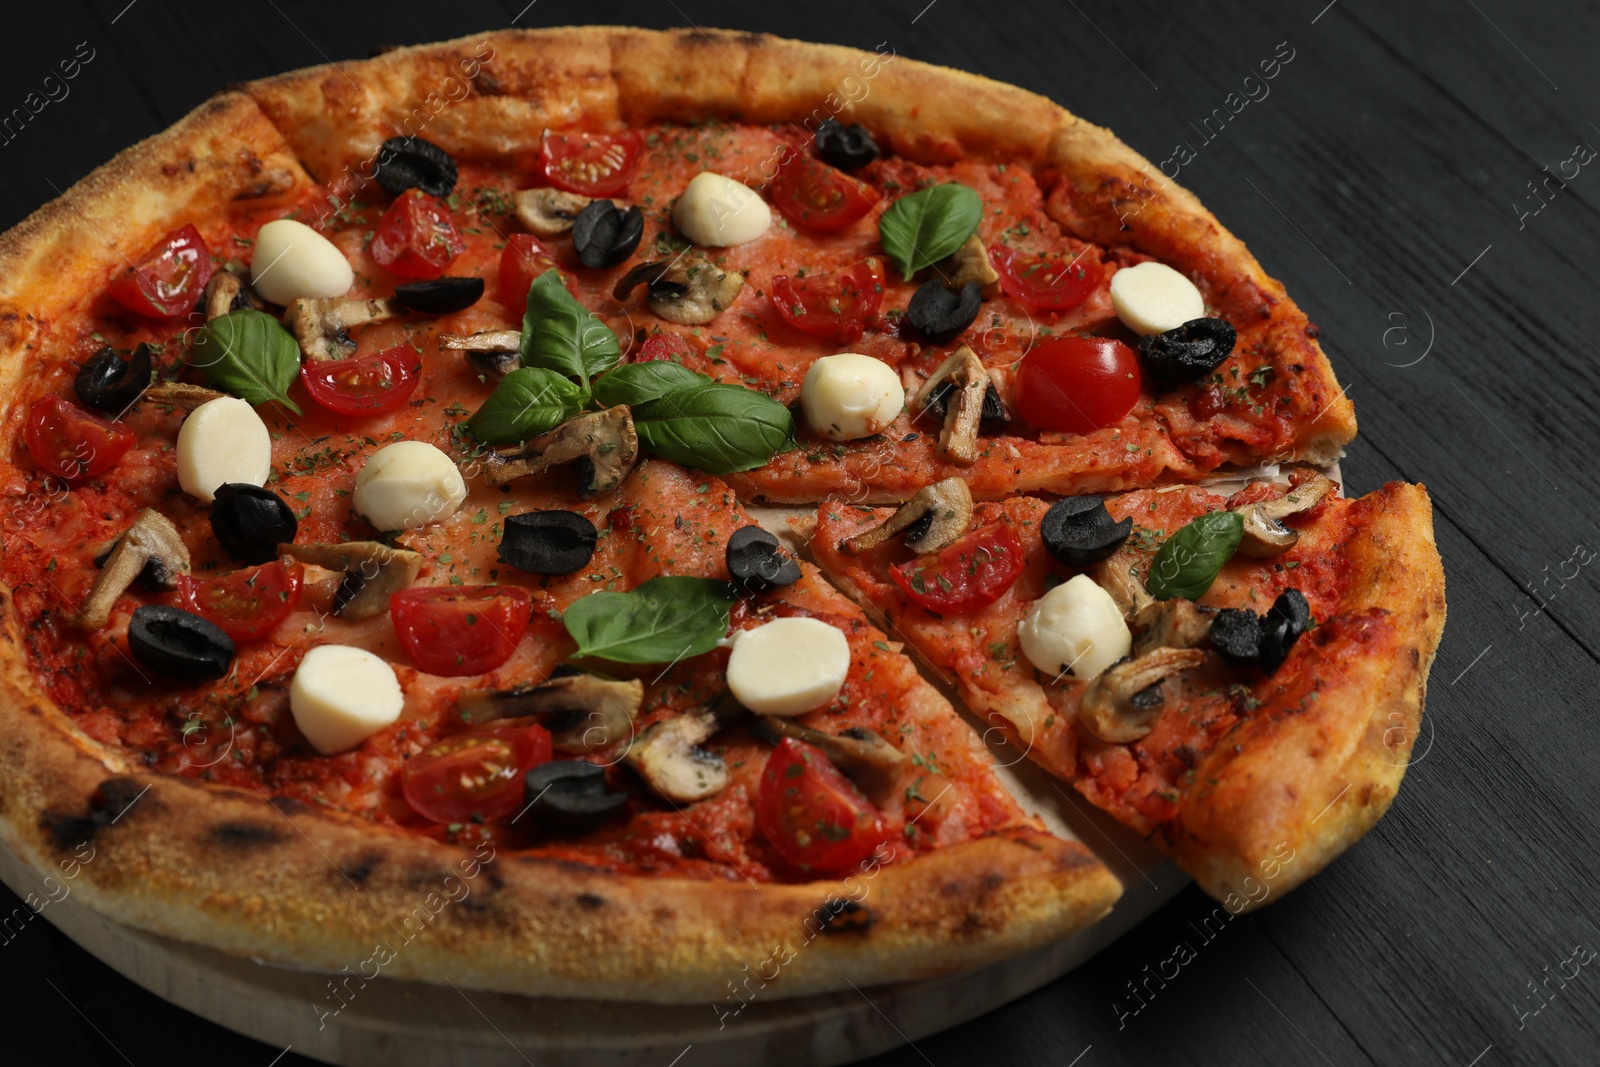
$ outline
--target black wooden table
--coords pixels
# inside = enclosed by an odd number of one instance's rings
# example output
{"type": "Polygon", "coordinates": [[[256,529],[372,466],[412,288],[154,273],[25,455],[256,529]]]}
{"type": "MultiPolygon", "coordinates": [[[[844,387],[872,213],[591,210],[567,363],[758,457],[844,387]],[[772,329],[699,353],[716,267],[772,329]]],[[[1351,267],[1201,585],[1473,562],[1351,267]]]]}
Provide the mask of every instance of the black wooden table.
{"type": "MultiPolygon", "coordinates": [[[[294,0],[181,6],[164,0],[57,0],[7,12],[0,118],[28,105],[27,122],[0,125],[0,228],[9,226],[118,150],[169,124],[225,83],[497,27],[593,22],[731,27],[874,48],[978,72],[1046,94],[1163,162],[1235,231],[1314,318],[1363,426],[1344,464],[1352,495],[1394,478],[1425,482],[1434,496],[1451,612],[1414,761],[1394,809],[1362,843],[1304,888],[1206,939],[1196,927],[1213,905],[1192,888],[1086,966],[1008,1008],[875,1061],[887,1065],[1019,1062],[1088,1067],[1116,1064],[1590,1064],[1600,1062],[1600,966],[1558,978],[1564,961],[1600,952],[1600,833],[1591,814],[1600,802],[1600,649],[1599,527],[1600,257],[1600,101],[1600,10],[1591,5],[1472,0],[1296,0],[1283,4],[1149,0],[890,0],[772,4],[685,0],[646,4],[567,0],[360,5],[294,0]],[[75,79],[44,81],[76,56],[75,79]],[[1179,969],[1170,961],[1182,942],[1196,955],[1179,969]]],[[[282,1052],[203,1022],[127,982],[40,922],[0,949],[0,1009],[8,1052],[35,1046],[26,1062],[271,1064],[282,1052]]],[[[277,1064],[309,1064],[290,1050],[277,1064]]]]}

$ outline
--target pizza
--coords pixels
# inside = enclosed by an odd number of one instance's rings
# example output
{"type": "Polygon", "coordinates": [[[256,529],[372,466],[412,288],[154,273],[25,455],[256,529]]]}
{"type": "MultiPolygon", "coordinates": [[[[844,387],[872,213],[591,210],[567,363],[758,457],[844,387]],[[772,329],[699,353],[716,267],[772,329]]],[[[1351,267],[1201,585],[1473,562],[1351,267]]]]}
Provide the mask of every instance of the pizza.
{"type": "Polygon", "coordinates": [[[499,33],[246,83],[119,156],[0,238],[0,485],[7,521],[0,564],[0,836],[38,870],[72,861],[82,899],[116,921],[274,963],[540,995],[719,1004],[758,973],[763,996],[791,996],[970,970],[1049,943],[1104,918],[1122,886],[1088,846],[1052,833],[1003,783],[985,741],[993,724],[1046,770],[1160,845],[1219,900],[1289,855],[1297,884],[1368,830],[1396,792],[1445,611],[1426,491],[1400,483],[1351,501],[1321,471],[1355,435],[1355,416],[1305,315],[1210,212],[1108,133],[1024,91],[898,57],[741,34],[586,28],[499,33]],[[1220,480],[1272,471],[1230,494],[1220,480]]]}
{"type": "Polygon", "coordinates": [[[893,521],[895,511],[861,506],[820,508],[810,543],[827,571],[954,681],[967,707],[1002,729],[1040,766],[1074,785],[1090,802],[1157,843],[1218,900],[1245,901],[1270,869],[1280,892],[1301,883],[1369,829],[1393,800],[1421,715],[1425,683],[1445,611],[1429,501],[1422,489],[1399,482],[1352,501],[1321,473],[1297,467],[1283,484],[1261,479],[1228,496],[1196,485],[1046,501],[1031,496],[971,505],[968,528],[919,554],[880,532],[893,521]],[[1276,869],[1286,855],[1297,859],[1282,875],[1276,869]]]}

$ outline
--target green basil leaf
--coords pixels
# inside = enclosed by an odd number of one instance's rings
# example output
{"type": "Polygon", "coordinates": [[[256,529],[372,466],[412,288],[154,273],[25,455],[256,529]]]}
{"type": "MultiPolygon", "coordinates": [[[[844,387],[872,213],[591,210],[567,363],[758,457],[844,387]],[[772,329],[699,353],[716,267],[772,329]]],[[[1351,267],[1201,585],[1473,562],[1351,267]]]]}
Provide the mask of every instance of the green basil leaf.
{"type": "Polygon", "coordinates": [[[917,272],[943,259],[957,250],[975,233],[982,217],[983,209],[981,198],[974,190],[958,183],[947,183],[918,191],[897,200],[879,217],[880,239],[885,252],[901,270],[906,281],[910,281],[917,272]]]}
{"type": "Polygon", "coordinates": [[[523,366],[545,368],[578,380],[586,394],[592,378],[616,366],[620,360],[620,349],[615,333],[567,291],[558,270],[551,268],[535,279],[529,291],[522,327],[520,357],[523,366]]]}
{"type": "Polygon", "coordinates": [[[295,338],[271,315],[250,308],[231,312],[208,322],[198,335],[187,356],[187,362],[199,370],[208,383],[254,404],[278,402],[297,415],[302,410],[287,397],[287,390],[299,372],[301,354],[295,338]]]}
{"type": "Polygon", "coordinates": [[[655,360],[647,362],[623,365],[611,370],[594,384],[594,398],[603,408],[622,404],[631,406],[644,404],[684,388],[697,388],[712,382],[709,377],[668,361],[655,360]]]}
{"type": "Polygon", "coordinates": [[[1164,542],[1152,562],[1147,579],[1147,587],[1150,593],[1159,599],[1183,598],[1198,599],[1208,591],[1225,563],[1234,555],[1243,535],[1242,515],[1232,511],[1219,511],[1197,517],[1164,542]]]}
{"type": "Polygon", "coordinates": [[[654,455],[717,475],[752,469],[764,465],[777,453],[794,444],[794,420],[788,409],[765,394],[735,384],[711,383],[680,389],[631,409],[641,444],[654,455]]]}
{"type": "Polygon", "coordinates": [[[483,405],[466,423],[466,428],[479,440],[489,444],[504,444],[520,442],[549,431],[580,412],[584,402],[584,393],[581,387],[553,370],[524,366],[506,375],[483,405]]]}
{"type": "Polygon", "coordinates": [[[630,592],[598,592],[575,601],[562,616],[568,632],[578,643],[577,655],[638,664],[670,663],[710,651],[727,632],[733,595],[730,583],[704,578],[664,576],[648,580],[630,592]]]}

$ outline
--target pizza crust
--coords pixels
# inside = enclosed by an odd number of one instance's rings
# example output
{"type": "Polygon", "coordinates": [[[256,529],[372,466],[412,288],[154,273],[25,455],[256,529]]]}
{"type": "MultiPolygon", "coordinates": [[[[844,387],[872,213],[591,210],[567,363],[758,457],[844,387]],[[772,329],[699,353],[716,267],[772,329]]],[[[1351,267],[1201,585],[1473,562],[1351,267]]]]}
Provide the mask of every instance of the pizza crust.
{"type": "MultiPolygon", "coordinates": [[[[120,922],[273,962],[355,972],[384,944],[395,950],[382,974],[512,992],[674,1002],[719,1001],[788,943],[795,950],[762,992],[779,997],[939,974],[990,963],[1082,927],[1105,914],[1121,887],[1082,844],[1021,827],[849,882],[761,886],[619,876],[507,855],[486,862],[468,851],[242,793],[146,773],[83,735],[31,677],[9,589],[0,591],[0,838],[40,871],[93,849],[73,887],[85,902],[120,922]],[[795,944],[828,900],[857,897],[870,922],[858,918],[795,944]],[[430,913],[429,936],[399,944],[419,906],[430,913]]],[[[548,126],[712,117],[776,122],[814,114],[819,103],[843,120],[869,123],[903,156],[931,163],[982,152],[1060,168],[1083,186],[1072,226],[1105,225],[1109,201],[1082,183],[1107,165],[1145,173],[1150,166],[1107,132],[1026,91],[900,58],[745,34],[586,28],[508,32],[392,52],[376,59],[291,73],[220,94],[165,131],[125,151],[0,238],[0,396],[12,399],[56,320],[100,292],[131,249],[144,249],[182,217],[202,217],[234,201],[291,198],[316,181],[345,196],[383,140],[399,131],[421,134],[467,159],[531,152],[548,126]],[[867,89],[833,109],[844,69],[867,89]],[[471,81],[473,92],[440,108],[431,94],[453,94],[453,79],[471,81]]],[[[1123,238],[1153,253],[1191,241],[1213,286],[1241,276],[1272,294],[1290,332],[1305,319],[1232,236],[1188,194],[1172,185],[1123,238]]],[[[1294,456],[1323,456],[1351,438],[1355,428],[1348,402],[1335,403],[1294,456]]],[[[1348,800],[1333,810],[1348,833],[1375,813],[1348,800]]],[[[1306,338],[1307,367],[1333,381],[1325,356],[1306,338]]],[[[12,400],[3,415],[13,435],[22,414],[12,400]]],[[[1255,840],[1240,838],[1237,853],[1248,861],[1255,840]]],[[[1219,867],[1215,885],[1238,874],[1219,867]]]]}

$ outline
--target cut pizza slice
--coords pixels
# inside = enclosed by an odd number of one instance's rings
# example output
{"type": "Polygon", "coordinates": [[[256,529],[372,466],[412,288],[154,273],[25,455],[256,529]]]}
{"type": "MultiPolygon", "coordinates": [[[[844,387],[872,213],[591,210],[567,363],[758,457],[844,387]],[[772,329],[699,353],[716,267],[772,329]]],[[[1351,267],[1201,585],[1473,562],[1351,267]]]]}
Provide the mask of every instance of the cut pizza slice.
{"type": "Polygon", "coordinates": [[[937,501],[930,493],[896,511],[830,504],[820,507],[810,545],[827,572],[954,682],[971,710],[1002,728],[1034,761],[1076,787],[1090,801],[1159,844],[1217,899],[1254,906],[1268,871],[1276,894],[1310,877],[1372,827],[1395,795],[1420,723],[1426,678],[1444,623],[1443,579],[1428,497],[1422,487],[1393,482],[1367,497],[1346,500],[1321,473],[1296,468],[1287,484],[1259,480],[1229,498],[1194,486],[1050,502],[1026,497],[962,507],[959,488],[937,501]]]}

